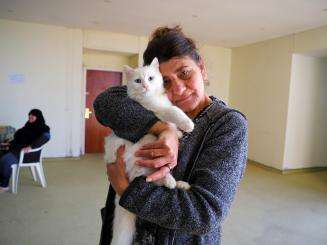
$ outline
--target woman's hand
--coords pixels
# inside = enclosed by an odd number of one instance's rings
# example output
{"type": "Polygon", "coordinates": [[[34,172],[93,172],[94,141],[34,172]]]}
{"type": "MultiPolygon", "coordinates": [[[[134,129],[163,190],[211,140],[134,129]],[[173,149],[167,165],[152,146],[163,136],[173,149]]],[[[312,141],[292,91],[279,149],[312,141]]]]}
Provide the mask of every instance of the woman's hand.
{"type": "Polygon", "coordinates": [[[32,148],[29,146],[23,148],[21,149],[25,152],[23,153],[29,153],[27,152],[31,151],[32,148]]]}
{"type": "Polygon", "coordinates": [[[164,177],[172,169],[177,165],[178,151],[178,147],[179,143],[176,129],[168,126],[163,129],[159,134],[158,140],[152,143],[145,145],[138,150],[135,155],[138,157],[142,157],[143,159],[136,162],[138,165],[146,167],[155,168],[159,170],[148,176],[146,180],[149,182],[158,180],[164,177]]]}
{"type": "Polygon", "coordinates": [[[108,180],[118,195],[121,196],[129,185],[129,181],[125,171],[125,163],[123,157],[125,149],[125,145],[121,146],[117,149],[117,157],[115,162],[113,163],[107,164],[107,172],[108,180]]]}

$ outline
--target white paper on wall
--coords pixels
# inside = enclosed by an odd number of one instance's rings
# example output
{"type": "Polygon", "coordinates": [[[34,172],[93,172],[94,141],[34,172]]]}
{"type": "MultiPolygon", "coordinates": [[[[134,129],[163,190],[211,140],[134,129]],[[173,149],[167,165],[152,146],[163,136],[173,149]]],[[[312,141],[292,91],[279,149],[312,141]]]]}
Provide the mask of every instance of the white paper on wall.
{"type": "Polygon", "coordinates": [[[8,77],[8,79],[9,83],[14,84],[20,84],[25,82],[25,76],[24,74],[14,73],[13,74],[9,74],[8,77]]]}

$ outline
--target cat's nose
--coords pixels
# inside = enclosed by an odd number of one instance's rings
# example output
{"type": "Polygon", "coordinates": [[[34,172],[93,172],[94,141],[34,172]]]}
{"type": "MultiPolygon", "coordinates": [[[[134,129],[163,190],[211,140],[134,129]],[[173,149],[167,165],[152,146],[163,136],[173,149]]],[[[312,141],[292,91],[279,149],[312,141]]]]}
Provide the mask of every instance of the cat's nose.
{"type": "Polygon", "coordinates": [[[148,84],[145,84],[144,82],[143,86],[147,91],[149,88],[148,84]]]}

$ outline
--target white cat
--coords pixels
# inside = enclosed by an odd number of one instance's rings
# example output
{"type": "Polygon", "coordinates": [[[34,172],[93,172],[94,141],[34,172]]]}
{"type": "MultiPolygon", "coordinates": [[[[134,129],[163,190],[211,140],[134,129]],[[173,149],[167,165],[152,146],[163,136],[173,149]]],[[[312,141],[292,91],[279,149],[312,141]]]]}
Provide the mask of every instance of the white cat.
{"type": "MultiPolygon", "coordinates": [[[[144,107],[154,112],[159,119],[166,122],[172,123],[177,126],[180,130],[187,132],[191,132],[194,127],[192,120],[181,110],[170,102],[165,93],[162,76],[159,70],[159,63],[156,57],[150,65],[134,69],[124,65],[124,70],[127,80],[127,93],[130,98],[138,102],[144,107]]],[[[131,142],[118,137],[113,133],[105,139],[105,162],[109,164],[116,160],[116,152],[120,145],[125,145],[125,150],[124,157],[126,168],[126,172],[130,182],[135,178],[143,175],[148,176],[156,170],[149,168],[139,166],[135,164],[136,160],[140,158],[134,156],[135,152],[143,145],[153,142],[157,139],[154,135],[148,134],[143,137],[135,144],[131,142]]],[[[113,236],[111,244],[116,245],[128,245],[132,244],[133,238],[135,231],[135,223],[136,215],[118,205],[120,197],[116,194],[115,204],[115,208],[113,226],[113,236]]],[[[171,189],[176,187],[182,189],[190,189],[189,184],[183,181],[176,181],[169,172],[164,178],[154,183],[159,185],[163,185],[171,189]]]]}

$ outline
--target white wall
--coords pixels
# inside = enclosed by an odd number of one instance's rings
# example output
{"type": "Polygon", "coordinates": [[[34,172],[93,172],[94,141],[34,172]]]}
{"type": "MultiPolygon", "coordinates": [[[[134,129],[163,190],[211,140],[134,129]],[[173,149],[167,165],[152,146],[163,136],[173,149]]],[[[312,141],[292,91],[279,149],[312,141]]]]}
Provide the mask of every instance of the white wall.
{"type": "Polygon", "coordinates": [[[327,119],[327,102],[326,98],[327,88],[327,58],[318,58],[301,55],[293,55],[290,91],[286,139],[284,162],[284,169],[290,169],[323,166],[327,166],[327,153],[326,149],[327,141],[327,129],[326,125],[327,119]]]}
{"type": "MultiPolygon", "coordinates": [[[[47,122],[51,128],[52,138],[46,149],[45,156],[49,157],[78,156],[83,152],[84,119],[83,117],[85,101],[85,88],[83,67],[94,67],[120,70],[119,66],[126,60],[120,56],[128,57],[128,64],[135,66],[137,62],[141,65],[143,52],[147,44],[147,38],[130,35],[100,31],[76,29],[47,25],[5,20],[0,20],[0,120],[0,124],[8,124],[20,129],[26,121],[28,111],[34,107],[40,108],[44,113],[47,122]],[[8,77],[13,74],[22,74],[25,78],[23,82],[16,84],[10,83],[8,77]],[[85,51],[83,58],[83,47],[85,51]]],[[[209,72],[210,86],[206,88],[209,92],[228,102],[228,96],[231,50],[203,44],[199,49],[207,63],[207,67],[209,72]]]]}
{"type": "Polygon", "coordinates": [[[47,123],[51,128],[51,132],[52,138],[45,150],[45,156],[79,156],[80,150],[81,133],[80,135],[82,113],[80,105],[82,92],[81,82],[82,68],[82,33],[80,30],[54,26],[27,23],[3,20],[0,20],[0,88],[0,124],[8,124],[20,129],[27,120],[27,114],[31,108],[40,108],[43,112],[47,123]],[[21,83],[13,83],[9,81],[10,74],[22,74],[24,78],[21,83]]]}

